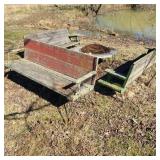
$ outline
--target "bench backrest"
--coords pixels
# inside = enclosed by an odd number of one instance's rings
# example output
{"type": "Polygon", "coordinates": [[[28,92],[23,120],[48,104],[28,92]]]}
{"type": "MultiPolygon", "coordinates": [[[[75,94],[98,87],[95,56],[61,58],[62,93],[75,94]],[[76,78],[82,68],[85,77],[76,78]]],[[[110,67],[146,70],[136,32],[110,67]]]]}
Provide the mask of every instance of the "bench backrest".
{"type": "Polygon", "coordinates": [[[145,54],[140,57],[139,59],[135,60],[131,66],[131,67],[128,73],[127,78],[125,85],[126,86],[128,85],[141,75],[143,72],[153,64],[155,63],[156,55],[156,50],[154,49],[150,50],[149,49],[148,53],[145,54]]]}
{"type": "Polygon", "coordinates": [[[45,43],[43,42],[37,41],[33,39],[25,39],[24,43],[25,51],[25,56],[24,58],[31,61],[39,64],[53,70],[71,77],[74,78],[79,78],[88,73],[91,71],[95,70],[97,59],[91,56],[83,54],[63,48],[45,43]]]}
{"type": "Polygon", "coordinates": [[[68,43],[71,41],[69,37],[69,33],[67,29],[58,29],[60,30],[53,31],[49,31],[41,33],[37,33],[26,36],[25,39],[31,39],[37,41],[43,42],[49,44],[55,45],[59,45],[63,44],[68,43]]]}

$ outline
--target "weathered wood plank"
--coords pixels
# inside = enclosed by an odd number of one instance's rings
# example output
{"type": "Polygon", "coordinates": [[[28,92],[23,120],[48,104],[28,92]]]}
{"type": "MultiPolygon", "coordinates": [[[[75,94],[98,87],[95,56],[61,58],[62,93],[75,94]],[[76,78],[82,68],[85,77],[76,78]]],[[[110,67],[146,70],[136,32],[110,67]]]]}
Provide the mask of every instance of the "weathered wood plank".
{"type": "Polygon", "coordinates": [[[80,83],[84,81],[85,80],[86,80],[96,74],[96,71],[92,71],[87,74],[81,77],[76,80],[76,83],[80,83]]]}
{"type": "Polygon", "coordinates": [[[25,42],[25,48],[28,49],[35,50],[37,52],[42,53],[49,56],[54,57],[65,62],[67,62],[81,67],[87,70],[92,70],[93,68],[94,57],[88,55],[76,53],[76,52],[55,46],[51,46],[47,44],[41,43],[30,40],[27,42],[25,42]]]}
{"type": "Polygon", "coordinates": [[[52,31],[51,30],[49,31],[41,32],[37,33],[33,33],[28,35],[23,38],[27,39],[38,40],[38,41],[45,38],[50,37],[56,36],[55,37],[60,35],[63,36],[63,35],[66,36],[67,35],[68,37],[69,33],[67,29],[58,29],[60,30],[52,31]]]}
{"type": "Polygon", "coordinates": [[[126,80],[127,77],[124,76],[120,74],[115,72],[115,71],[110,69],[106,69],[105,71],[110,74],[115,76],[120,79],[125,80],[126,80]]]}
{"type": "Polygon", "coordinates": [[[83,76],[89,72],[91,71],[87,70],[86,69],[79,66],[73,65],[73,64],[62,61],[53,57],[51,57],[47,55],[37,52],[29,50],[26,50],[25,53],[25,59],[26,59],[39,64],[43,66],[58,72],[69,76],[73,78],[79,78],[83,76]]]}
{"type": "Polygon", "coordinates": [[[61,45],[66,44],[71,42],[70,38],[69,37],[69,33],[67,29],[60,29],[62,30],[51,31],[40,33],[35,34],[31,35],[25,37],[25,41],[31,40],[35,40],[36,41],[45,43],[58,46],[61,45]]]}
{"type": "Polygon", "coordinates": [[[133,63],[130,73],[127,74],[129,74],[128,77],[127,81],[125,85],[127,86],[128,85],[134,81],[136,79],[148,68],[154,63],[155,63],[155,51],[153,51],[145,55],[143,56],[145,57],[142,57],[138,60],[133,63]]]}
{"type": "Polygon", "coordinates": [[[119,92],[121,92],[121,93],[125,91],[125,88],[121,87],[116,84],[111,83],[101,79],[99,79],[98,82],[99,83],[104,86],[107,87],[108,87],[119,92]]]}
{"type": "Polygon", "coordinates": [[[44,67],[29,61],[22,59],[24,60],[19,60],[14,63],[12,63],[11,67],[10,65],[10,69],[15,71],[21,74],[38,83],[44,86],[61,94],[66,96],[70,95],[76,91],[78,86],[74,85],[66,89],[63,89],[67,86],[68,86],[73,83],[73,82],[69,80],[59,76],[54,72],[51,70],[47,69],[44,67]]]}
{"type": "Polygon", "coordinates": [[[149,53],[151,54],[148,54],[141,58],[135,62],[133,64],[135,69],[140,68],[138,67],[144,66],[148,68],[148,66],[150,63],[151,62],[154,60],[155,60],[155,54],[153,53],[149,53]]]}
{"type": "Polygon", "coordinates": [[[78,42],[68,42],[70,43],[59,44],[59,46],[64,48],[74,46],[80,43],[78,42]]]}
{"type": "Polygon", "coordinates": [[[70,42],[69,35],[68,33],[56,33],[54,34],[50,34],[46,37],[41,38],[39,41],[46,43],[48,43],[53,42],[53,43],[58,41],[66,43],[70,42]]]}

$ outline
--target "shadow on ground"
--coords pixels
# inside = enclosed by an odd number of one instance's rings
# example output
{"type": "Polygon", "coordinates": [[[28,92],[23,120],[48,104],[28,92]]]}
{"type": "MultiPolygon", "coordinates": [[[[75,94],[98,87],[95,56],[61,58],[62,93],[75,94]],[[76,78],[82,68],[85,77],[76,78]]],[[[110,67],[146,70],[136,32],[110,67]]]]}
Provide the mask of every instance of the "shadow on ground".
{"type": "Polygon", "coordinates": [[[28,78],[21,75],[13,71],[11,71],[7,73],[7,75],[8,79],[9,79],[14,82],[20,85],[26,89],[32,92],[33,92],[40,97],[46,100],[51,104],[57,107],[59,107],[63,105],[69,101],[63,96],[43,86],[33,81],[28,78]]]}
{"type": "Polygon", "coordinates": [[[17,52],[17,54],[20,58],[24,58],[24,51],[20,51],[22,52],[17,52]]]}
{"type": "Polygon", "coordinates": [[[38,99],[40,98],[38,98],[33,102],[29,105],[25,111],[19,112],[10,113],[6,115],[4,115],[4,119],[7,120],[17,120],[21,119],[25,120],[25,124],[29,131],[31,131],[30,125],[28,124],[27,119],[31,112],[39,111],[40,110],[51,105],[52,105],[57,108],[57,110],[64,124],[67,123],[68,119],[68,113],[67,109],[65,105],[68,101],[65,97],[43,86],[13,71],[11,71],[7,73],[7,78],[16,83],[20,85],[26,89],[36,94],[40,97],[48,101],[48,103],[43,105],[37,105],[38,99]],[[61,110],[61,106],[63,106],[63,111],[64,109],[65,115],[61,110]]]}
{"type": "Polygon", "coordinates": [[[103,95],[108,96],[113,96],[116,92],[113,90],[109,88],[103,86],[97,83],[96,82],[94,89],[97,93],[98,92],[103,95]]]}

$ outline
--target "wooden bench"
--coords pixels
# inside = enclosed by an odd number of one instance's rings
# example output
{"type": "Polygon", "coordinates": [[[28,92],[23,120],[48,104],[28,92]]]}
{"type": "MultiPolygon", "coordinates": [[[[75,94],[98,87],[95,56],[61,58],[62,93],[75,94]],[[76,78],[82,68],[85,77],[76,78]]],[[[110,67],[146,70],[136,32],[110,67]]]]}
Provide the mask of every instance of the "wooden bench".
{"type": "Polygon", "coordinates": [[[147,53],[141,55],[135,59],[127,62],[116,69],[114,70],[106,69],[107,74],[99,79],[98,82],[100,84],[104,86],[112,89],[121,93],[123,93],[130,84],[137,78],[149,67],[153,64],[155,63],[156,53],[156,49],[149,49],[147,53]]]}
{"type": "Polygon", "coordinates": [[[53,31],[49,31],[38,33],[28,35],[24,37],[24,42],[25,42],[31,39],[37,41],[38,41],[52,45],[57,46],[59,46],[65,48],[71,47],[76,45],[80,44],[80,41],[78,36],[77,35],[73,35],[69,34],[68,30],[66,29],[58,29],[60,30],[53,31]]]}
{"type": "Polygon", "coordinates": [[[15,71],[44,86],[61,94],[71,100],[77,99],[80,96],[87,93],[94,88],[95,79],[97,62],[97,58],[96,58],[67,49],[66,46],[71,46],[71,41],[69,42],[67,30],[61,30],[59,35],[59,31],[41,33],[27,36],[24,41],[24,49],[25,47],[24,59],[16,61],[10,65],[10,69],[15,71]]]}

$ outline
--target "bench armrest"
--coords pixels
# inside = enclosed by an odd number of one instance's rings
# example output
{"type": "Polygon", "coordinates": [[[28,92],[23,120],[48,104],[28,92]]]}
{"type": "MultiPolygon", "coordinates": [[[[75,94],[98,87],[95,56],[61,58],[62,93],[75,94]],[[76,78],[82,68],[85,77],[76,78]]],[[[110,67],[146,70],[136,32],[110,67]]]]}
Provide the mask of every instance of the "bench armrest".
{"type": "Polygon", "coordinates": [[[73,42],[79,42],[80,40],[78,35],[69,35],[69,39],[73,42]]]}
{"type": "Polygon", "coordinates": [[[75,83],[78,84],[86,80],[96,74],[96,71],[92,71],[88,73],[87,74],[77,79],[75,79],[75,83]]]}
{"type": "MultiPolygon", "coordinates": [[[[71,81],[76,84],[80,84],[82,82],[86,80],[94,75],[96,75],[96,71],[92,71],[77,79],[73,78],[68,76],[54,71],[55,73],[61,77],[63,77],[63,78],[71,81]]],[[[52,72],[53,72],[53,71],[52,70],[52,72]]]]}

